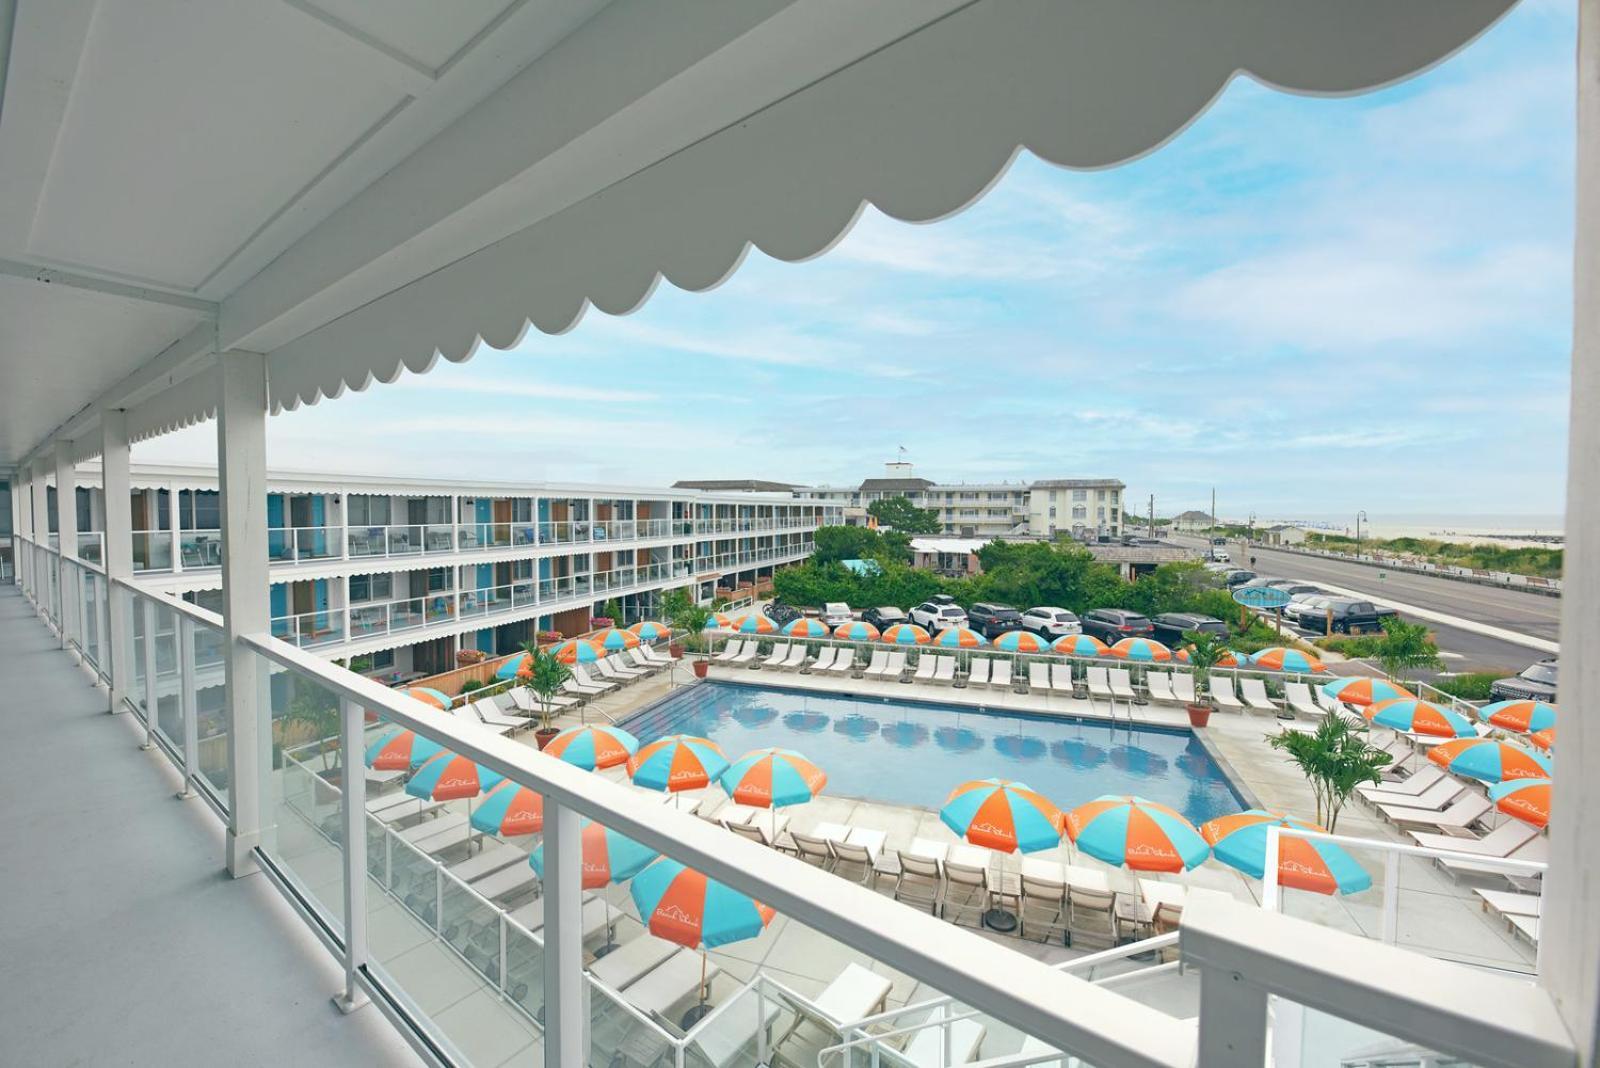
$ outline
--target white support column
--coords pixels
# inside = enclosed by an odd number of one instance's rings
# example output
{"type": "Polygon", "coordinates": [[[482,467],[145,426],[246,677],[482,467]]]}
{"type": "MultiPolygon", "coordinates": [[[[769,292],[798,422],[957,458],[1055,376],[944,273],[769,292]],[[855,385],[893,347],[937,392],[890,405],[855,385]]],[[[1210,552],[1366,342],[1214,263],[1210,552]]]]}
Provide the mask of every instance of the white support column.
{"type": "Polygon", "coordinates": [[[31,516],[33,537],[38,550],[35,555],[34,579],[36,608],[49,620],[51,611],[49,558],[48,554],[49,536],[47,478],[45,461],[39,457],[32,465],[31,493],[32,501],[31,516]]]}
{"type": "Polygon", "coordinates": [[[106,572],[109,622],[107,646],[110,658],[109,712],[115,713],[123,710],[131,679],[132,634],[130,616],[131,596],[117,582],[132,579],[132,561],[130,451],[124,410],[111,410],[102,414],[102,471],[104,526],[103,560],[106,572]]]}
{"type": "Polygon", "coordinates": [[[230,352],[219,355],[221,385],[218,409],[218,444],[224,616],[224,655],[228,728],[227,745],[230,802],[226,854],[227,870],[236,877],[255,871],[251,850],[261,842],[264,829],[264,764],[270,751],[270,709],[265,666],[239,639],[241,635],[269,633],[270,621],[267,538],[266,425],[268,407],[265,357],[256,353],[230,352]]]}
{"type": "MultiPolygon", "coordinates": [[[[1577,159],[1573,337],[1565,557],[1560,638],[1564,650],[1560,703],[1566,713],[1561,723],[1561,757],[1564,772],[1588,768],[1600,753],[1600,608],[1595,599],[1600,593],[1600,390],[1600,172],[1600,0],[1580,0],[1579,9],[1577,100],[1577,159]]],[[[1580,1064],[1600,1062],[1600,849],[1600,777],[1583,773],[1555,775],[1557,819],[1552,822],[1551,867],[1544,880],[1540,967],[1542,984],[1550,991],[1577,1043],[1580,1064]]]]}
{"type": "Polygon", "coordinates": [[[544,1052],[546,1068],[558,1068],[585,1063],[587,1050],[585,1030],[588,1015],[584,1002],[587,986],[583,977],[581,858],[581,831],[578,813],[547,800],[544,815],[544,938],[543,975],[545,1011],[544,1020],[544,1052]]]}
{"type": "MultiPolygon", "coordinates": [[[[24,464],[18,468],[13,484],[13,527],[15,532],[32,537],[32,465],[24,464]]],[[[25,595],[31,600],[35,597],[34,564],[34,554],[32,548],[14,540],[14,559],[16,563],[17,580],[25,595]]]]}
{"type": "Polygon", "coordinates": [[[1199,1046],[1197,1068],[1254,1068],[1265,1064],[1268,1002],[1266,990],[1252,984],[1241,973],[1202,967],[1199,1010],[1199,1046]]]}
{"type": "MultiPolygon", "coordinates": [[[[172,568],[173,572],[182,572],[183,566],[180,538],[181,526],[179,503],[179,491],[176,484],[169,482],[165,488],[168,494],[169,510],[167,535],[169,540],[172,568]]],[[[157,517],[159,517],[159,504],[157,503],[157,517]]]]}
{"type": "Polygon", "coordinates": [[[366,781],[364,770],[356,763],[363,748],[364,709],[348,699],[340,699],[340,749],[345,771],[341,797],[342,852],[344,885],[345,990],[332,999],[340,1011],[347,1014],[366,1004],[368,999],[358,983],[358,975],[367,962],[366,911],[367,868],[366,851],[366,781]]]}
{"type": "Polygon", "coordinates": [[[77,572],[68,562],[77,558],[77,525],[75,467],[72,457],[72,444],[68,441],[56,441],[55,454],[59,547],[60,553],[57,563],[61,647],[67,648],[71,635],[82,641],[81,601],[75,590],[77,572]]]}

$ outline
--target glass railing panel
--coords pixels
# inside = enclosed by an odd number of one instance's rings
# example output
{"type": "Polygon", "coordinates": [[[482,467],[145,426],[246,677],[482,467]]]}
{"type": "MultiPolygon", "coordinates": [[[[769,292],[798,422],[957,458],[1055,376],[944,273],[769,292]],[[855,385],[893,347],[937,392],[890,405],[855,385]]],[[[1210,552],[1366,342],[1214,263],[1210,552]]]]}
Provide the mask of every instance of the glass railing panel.
{"type": "Polygon", "coordinates": [[[334,930],[343,929],[343,836],[340,818],[342,788],[345,774],[366,774],[360,753],[349,761],[339,747],[340,703],[337,695],[311,679],[296,674],[257,654],[251,654],[257,669],[270,676],[272,753],[266,778],[265,823],[272,828],[265,847],[334,930]]]}
{"type": "Polygon", "coordinates": [[[293,533],[293,541],[296,558],[300,560],[315,560],[339,557],[343,534],[341,527],[311,527],[296,529],[293,533]]]}
{"type": "Polygon", "coordinates": [[[419,554],[425,551],[424,536],[424,528],[420,525],[397,525],[385,528],[385,542],[388,555],[397,556],[419,554]]]}
{"type": "Polygon", "coordinates": [[[1271,999],[1272,1029],[1270,1035],[1270,1058],[1276,1064],[1351,1066],[1393,1068],[1474,1068],[1475,1062],[1445,1055],[1347,1019],[1340,1018],[1275,995],[1271,999]]]}
{"type": "Polygon", "coordinates": [[[178,533],[178,543],[181,562],[184,568],[199,568],[220,567],[222,560],[222,539],[220,530],[183,530],[178,533]]]}
{"type": "Polygon", "coordinates": [[[99,565],[103,565],[103,535],[99,532],[79,532],[77,539],[77,554],[80,559],[99,565]]]}
{"type": "Polygon", "coordinates": [[[387,551],[386,528],[379,526],[373,527],[354,527],[348,529],[346,535],[348,555],[353,558],[360,558],[385,555],[387,551]]]}
{"type": "Polygon", "coordinates": [[[429,624],[441,622],[453,618],[455,614],[455,596],[453,592],[440,592],[429,595],[424,601],[424,621],[429,624]]]}
{"type": "Polygon", "coordinates": [[[392,602],[388,605],[388,627],[390,631],[412,629],[425,625],[426,619],[426,604],[420,597],[407,600],[392,602]]]}
{"type": "Polygon", "coordinates": [[[386,633],[388,628],[388,614],[386,605],[357,604],[350,607],[349,612],[351,638],[363,637],[386,633]]]}
{"type": "Polygon", "coordinates": [[[273,636],[303,648],[344,641],[343,613],[336,611],[321,611],[274,618],[271,622],[271,632],[273,636]]]}
{"type": "MultiPolygon", "coordinates": [[[[423,551],[431,553],[452,552],[455,547],[453,537],[454,525],[444,524],[432,524],[421,527],[421,536],[423,551]]],[[[505,532],[501,526],[498,536],[503,537],[505,532]]],[[[495,541],[494,544],[504,544],[504,541],[495,541]]],[[[491,528],[491,534],[495,533],[491,528]]]]}
{"type": "Polygon", "coordinates": [[[177,630],[177,612],[152,600],[145,600],[144,604],[154,613],[155,691],[156,710],[155,729],[173,751],[182,752],[184,737],[184,712],[182,698],[182,677],[179,667],[179,646],[177,630]]]}

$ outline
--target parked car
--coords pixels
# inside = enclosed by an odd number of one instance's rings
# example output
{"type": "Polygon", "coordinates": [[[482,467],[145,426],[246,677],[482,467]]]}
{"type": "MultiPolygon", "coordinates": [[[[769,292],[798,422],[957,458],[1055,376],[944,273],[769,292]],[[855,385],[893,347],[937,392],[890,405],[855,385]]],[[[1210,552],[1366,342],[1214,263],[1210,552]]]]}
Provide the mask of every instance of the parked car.
{"type": "Polygon", "coordinates": [[[1109,644],[1131,637],[1152,637],[1154,632],[1154,625],[1146,616],[1130,610],[1114,609],[1097,609],[1084,614],[1081,619],[1082,632],[1109,644]]]}
{"type": "Polygon", "coordinates": [[[1330,597],[1320,606],[1321,612],[1307,623],[1308,628],[1315,631],[1327,629],[1331,623],[1331,630],[1336,633],[1361,633],[1380,629],[1383,617],[1396,614],[1392,609],[1380,609],[1371,602],[1346,598],[1330,597]]]}
{"type": "Polygon", "coordinates": [[[1225,582],[1228,587],[1232,588],[1240,586],[1256,578],[1256,573],[1250,570],[1233,568],[1225,572],[1225,582]]]}
{"type": "Polygon", "coordinates": [[[1230,631],[1226,623],[1214,617],[1191,613],[1164,613],[1153,620],[1154,636],[1168,646],[1175,647],[1183,643],[1186,632],[1195,631],[1214,635],[1223,641],[1230,637],[1230,631]]]}
{"type": "Polygon", "coordinates": [[[1076,635],[1082,632],[1081,622],[1075,613],[1061,608],[1044,606],[1031,608],[1021,616],[1024,628],[1042,637],[1052,641],[1060,637],[1076,635]]]}
{"type": "Polygon", "coordinates": [[[830,627],[836,627],[851,621],[853,617],[852,611],[849,605],[843,602],[829,602],[824,604],[821,618],[824,623],[830,627]]]}
{"type": "Polygon", "coordinates": [[[1273,580],[1267,584],[1288,593],[1292,598],[1296,596],[1320,594],[1326,592],[1316,585],[1296,580],[1273,580]]]}
{"type": "Polygon", "coordinates": [[[1013,606],[991,603],[980,602],[972,604],[968,611],[968,626],[991,640],[1006,631],[1023,629],[1022,614],[1013,606]]]}
{"type": "Polygon", "coordinates": [[[1213,562],[1222,563],[1227,563],[1231,562],[1231,555],[1224,549],[1215,547],[1208,551],[1207,559],[1213,562]]]}
{"type": "Polygon", "coordinates": [[[1517,700],[1537,700],[1552,703],[1556,702],[1559,662],[1557,657],[1536,662],[1514,677],[1495,680],[1490,687],[1490,701],[1517,700]]]}
{"type": "Polygon", "coordinates": [[[909,614],[911,622],[921,626],[931,634],[935,634],[949,627],[967,625],[967,614],[956,604],[942,604],[929,601],[912,608],[909,614]]]}
{"type": "Polygon", "coordinates": [[[774,600],[765,606],[764,613],[774,624],[781,628],[796,619],[801,618],[801,612],[796,608],[781,601],[774,600]]]}
{"type": "Polygon", "coordinates": [[[1284,618],[1293,624],[1312,630],[1322,629],[1326,619],[1324,608],[1327,602],[1334,599],[1331,595],[1317,593],[1292,596],[1290,603],[1283,610],[1284,618]]]}
{"type": "Polygon", "coordinates": [[[894,606],[879,606],[866,609],[861,616],[863,620],[882,631],[891,626],[909,621],[909,617],[905,611],[894,606]]]}

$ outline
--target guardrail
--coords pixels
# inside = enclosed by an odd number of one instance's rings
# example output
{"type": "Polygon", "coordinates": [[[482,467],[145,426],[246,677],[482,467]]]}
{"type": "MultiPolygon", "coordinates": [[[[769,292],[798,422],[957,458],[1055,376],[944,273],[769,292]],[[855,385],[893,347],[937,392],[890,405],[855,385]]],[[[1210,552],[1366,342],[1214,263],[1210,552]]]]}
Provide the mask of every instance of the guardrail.
{"type": "Polygon", "coordinates": [[[1275,551],[1328,559],[1393,571],[1401,571],[1465,582],[1520,590],[1541,595],[1559,597],[1562,591],[1561,580],[1510,573],[1471,569],[1447,565],[1437,565],[1369,554],[1359,555],[1291,546],[1269,545],[1258,543],[1247,543],[1269,551],[1275,551]]]}

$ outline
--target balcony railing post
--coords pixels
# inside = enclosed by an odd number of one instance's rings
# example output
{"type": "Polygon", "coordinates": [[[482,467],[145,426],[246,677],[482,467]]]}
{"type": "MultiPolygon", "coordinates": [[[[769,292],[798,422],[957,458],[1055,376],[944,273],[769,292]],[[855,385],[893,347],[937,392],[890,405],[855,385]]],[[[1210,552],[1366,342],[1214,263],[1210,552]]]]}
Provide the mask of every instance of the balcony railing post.
{"type": "Polygon", "coordinates": [[[1202,967],[1200,971],[1199,1046],[1197,1068],[1235,1068],[1265,1064],[1266,1054],[1267,1014],[1268,996],[1266,990],[1252,984],[1239,972],[1202,967]]]}
{"type": "Polygon", "coordinates": [[[545,1008],[544,1052],[546,1068],[561,1068],[586,1062],[582,928],[580,825],[578,813],[547,799],[544,816],[544,931],[543,980],[545,1008]]]}
{"type": "Polygon", "coordinates": [[[366,798],[366,777],[358,759],[362,749],[363,709],[349,698],[340,698],[340,752],[344,770],[341,793],[341,825],[343,833],[343,886],[345,990],[332,999],[341,1012],[350,1013],[368,1001],[358,982],[358,977],[367,963],[366,908],[367,870],[365,824],[366,798]]]}
{"type": "Polygon", "coordinates": [[[145,597],[142,601],[144,628],[145,701],[146,723],[146,737],[140,748],[147,751],[154,747],[154,730],[158,714],[159,700],[157,685],[156,606],[153,600],[145,597]]]}
{"type": "Polygon", "coordinates": [[[75,631],[81,645],[81,621],[75,618],[82,613],[79,607],[81,600],[73,591],[73,571],[70,561],[78,554],[76,513],[75,465],[73,461],[71,442],[58,440],[55,444],[59,553],[55,561],[58,577],[60,640],[62,649],[68,648],[75,631]]]}
{"type": "Polygon", "coordinates": [[[176,796],[183,801],[196,796],[195,780],[198,774],[198,759],[197,688],[195,656],[194,623],[185,615],[177,614],[178,665],[180,682],[179,700],[183,726],[183,787],[176,796]]]}
{"type": "Polygon", "coordinates": [[[1387,944],[1396,944],[1397,936],[1399,903],[1400,853],[1391,851],[1385,854],[1385,865],[1382,909],[1381,940],[1387,944]]]}

